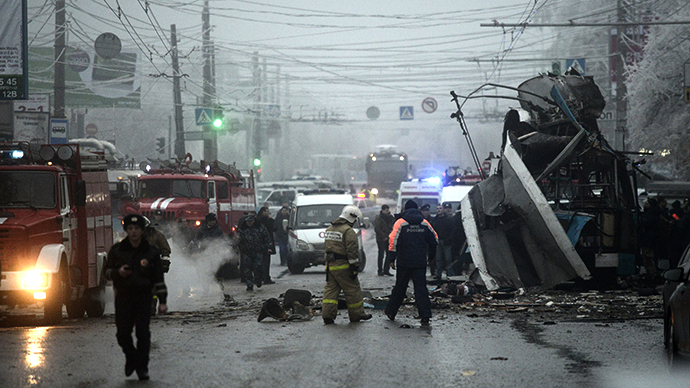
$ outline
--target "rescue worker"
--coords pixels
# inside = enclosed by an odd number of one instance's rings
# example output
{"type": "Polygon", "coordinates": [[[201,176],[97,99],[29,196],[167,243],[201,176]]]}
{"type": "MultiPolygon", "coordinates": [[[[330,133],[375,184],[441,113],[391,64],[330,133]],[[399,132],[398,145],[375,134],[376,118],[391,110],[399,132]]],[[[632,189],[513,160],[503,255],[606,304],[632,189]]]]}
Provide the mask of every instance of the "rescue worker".
{"type": "Polygon", "coordinates": [[[259,210],[257,221],[263,225],[269,233],[270,239],[270,248],[269,252],[264,252],[262,264],[263,270],[263,284],[275,284],[275,281],[272,280],[270,276],[270,269],[271,255],[275,254],[275,240],[274,236],[275,220],[270,215],[269,207],[265,206],[259,210]]]}
{"type": "Polygon", "coordinates": [[[173,233],[173,242],[178,246],[184,248],[188,246],[191,241],[195,238],[196,232],[190,227],[186,218],[179,218],[177,221],[176,226],[173,233]]]}
{"type": "Polygon", "coordinates": [[[338,219],[334,220],[325,232],[326,272],[327,281],[325,286],[323,295],[322,312],[324,324],[333,324],[337,314],[339,295],[342,289],[345,295],[350,323],[372,319],[372,314],[366,314],[364,310],[360,284],[357,277],[359,265],[359,247],[357,235],[352,227],[358,218],[362,217],[362,213],[355,205],[347,205],[343,209],[338,219]]]}
{"type": "Polygon", "coordinates": [[[398,260],[395,285],[388,303],[385,309],[385,313],[390,320],[394,320],[397,313],[406,295],[406,291],[409,281],[413,281],[415,301],[422,325],[428,325],[431,317],[431,304],[426,283],[427,254],[429,260],[434,260],[436,253],[437,243],[437,235],[430,223],[424,219],[415,201],[409,199],[405,204],[401,218],[397,220],[389,237],[389,245],[388,252],[391,268],[396,269],[395,261],[398,260]]]}
{"type": "Polygon", "coordinates": [[[165,273],[169,272],[170,262],[171,248],[169,244],[165,235],[155,227],[151,223],[145,216],[141,216],[144,220],[146,225],[143,236],[149,243],[151,245],[158,250],[161,255],[162,261],[163,269],[165,273]]]}
{"type": "Polygon", "coordinates": [[[395,222],[395,218],[391,213],[389,205],[385,204],[381,206],[381,211],[376,217],[374,221],[376,239],[378,250],[378,276],[394,276],[390,272],[390,268],[389,263],[385,260],[388,247],[388,237],[395,222]]]}
{"type": "Polygon", "coordinates": [[[167,310],[167,294],[160,254],[143,236],[146,225],[144,218],[137,214],[129,214],[122,220],[127,237],[114,245],[109,252],[104,270],[105,277],[113,282],[115,293],[115,321],[117,329],[117,340],[126,357],[125,370],[125,375],[130,376],[135,370],[140,380],[149,380],[148,367],[151,337],[149,328],[152,298],[154,294],[158,296],[160,303],[158,310],[159,314],[164,314],[167,310]],[[136,327],[137,346],[133,345],[132,334],[132,329],[136,327]]]}
{"type": "Polygon", "coordinates": [[[252,291],[255,284],[259,288],[262,286],[263,278],[263,255],[270,251],[270,247],[271,239],[269,233],[263,225],[256,221],[256,215],[250,214],[240,220],[238,227],[238,245],[241,255],[241,269],[244,275],[244,279],[247,286],[247,291],[252,291]]]}
{"type": "MultiPolygon", "coordinates": [[[[210,241],[216,238],[220,238],[224,237],[224,234],[217,222],[217,215],[214,213],[210,213],[205,216],[205,220],[197,231],[195,238],[195,241],[200,245],[208,245],[210,241]]],[[[206,247],[205,246],[202,247],[202,249],[206,247]]]]}
{"type": "Polygon", "coordinates": [[[164,218],[164,212],[160,209],[154,210],[151,222],[151,225],[161,232],[167,238],[172,237],[172,228],[169,222],[164,218]]]}
{"type": "MultiPolygon", "coordinates": [[[[146,225],[143,236],[148,242],[151,245],[158,250],[161,255],[161,262],[164,273],[168,273],[170,268],[171,260],[170,262],[171,249],[166,237],[163,233],[153,226],[150,220],[146,217],[142,216],[146,225]]],[[[156,315],[158,300],[156,296],[154,295],[152,300],[151,315],[156,315]]],[[[160,210],[156,210],[156,212],[160,212],[161,217],[162,213],[160,210]]],[[[154,218],[156,213],[154,211],[154,218]]]]}
{"type": "Polygon", "coordinates": [[[288,234],[287,230],[283,226],[283,220],[289,220],[289,209],[287,205],[283,205],[275,219],[275,239],[278,243],[280,256],[280,266],[287,266],[288,246],[288,234]]]}

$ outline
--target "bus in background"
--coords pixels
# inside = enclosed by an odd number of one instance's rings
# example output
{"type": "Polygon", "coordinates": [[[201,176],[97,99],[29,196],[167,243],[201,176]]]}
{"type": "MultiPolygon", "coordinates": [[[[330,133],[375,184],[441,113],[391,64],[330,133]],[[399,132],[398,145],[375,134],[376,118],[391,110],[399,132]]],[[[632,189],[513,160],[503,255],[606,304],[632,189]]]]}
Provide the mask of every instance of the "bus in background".
{"type": "Polygon", "coordinates": [[[308,161],[308,168],[302,170],[302,172],[311,175],[321,176],[342,187],[347,187],[356,180],[357,175],[365,172],[364,167],[364,158],[361,156],[342,154],[313,154],[308,161]]]}
{"type": "Polygon", "coordinates": [[[382,197],[395,198],[401,183],[409,178],[408,158],[406,154],[396,150],[396,146],[390,145],[380,145],[376,147],[376,151],[369,154],[365,166],[367,174],[367,184],[370,190],[375,194],[382,197]]]}

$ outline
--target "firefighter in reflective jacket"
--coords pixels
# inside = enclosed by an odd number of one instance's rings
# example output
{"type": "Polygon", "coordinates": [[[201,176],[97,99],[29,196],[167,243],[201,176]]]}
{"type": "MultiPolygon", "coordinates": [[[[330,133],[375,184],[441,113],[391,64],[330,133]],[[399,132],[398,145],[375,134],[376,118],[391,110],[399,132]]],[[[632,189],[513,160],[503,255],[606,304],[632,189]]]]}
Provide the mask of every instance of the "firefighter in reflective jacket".
{"type": "Polygon", "coordinates": [[[325,236],[326,267],[327,281],[323,295],[322,316],[325,324],[333,324],[336,317],[338,306],[338,297],[342,288],[345,295],[350,322],[356,322],[371,319],[372,315],[364,313],[360,284],[357,277],[359,265],[359,245],[356,233],[351,227],[362,214],[356,206],[348,205],[343,210],[339,218],[332,222],[331,226],[326,229],[325,236]]]}

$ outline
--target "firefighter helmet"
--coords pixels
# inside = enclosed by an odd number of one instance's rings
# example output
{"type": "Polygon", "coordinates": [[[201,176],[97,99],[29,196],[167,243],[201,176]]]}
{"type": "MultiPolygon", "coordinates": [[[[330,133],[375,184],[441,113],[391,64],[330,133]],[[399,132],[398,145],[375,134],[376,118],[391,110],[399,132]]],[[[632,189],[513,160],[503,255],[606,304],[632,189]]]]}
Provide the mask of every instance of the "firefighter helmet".
{"type": "Polygon", "coordinates": [[[341,215],[340,216],[340,217],[346,219],[348,222],[353,223],[357,220],[355,219],[362,217],[362,213],[360,209],[359,209],[354,205],[348,205],[343,208],[341,215]]]}

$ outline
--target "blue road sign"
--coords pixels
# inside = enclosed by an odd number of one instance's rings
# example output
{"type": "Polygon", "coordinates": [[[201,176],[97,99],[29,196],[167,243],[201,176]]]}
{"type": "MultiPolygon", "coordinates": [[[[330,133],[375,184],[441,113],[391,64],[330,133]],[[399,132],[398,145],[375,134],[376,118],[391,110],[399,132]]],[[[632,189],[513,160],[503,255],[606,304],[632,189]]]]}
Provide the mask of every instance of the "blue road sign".
{"type": "Polygon", "coordinates": [[[213,121],[212,117],[213,113],[213,110],[208,108],[197,108],[196,110],[195,108],[196,125],[199,126],[207,125],[211,125],[213,121]]]}
{"type": "Polygon", "coordinates": [[[579,58],[575,59],[566,59],[566,71],[572,68],[577,71],[580,75],[584,76],[585,74],[586,69],[585,58],[579,58]]]}
{"type": "Polygon", "coordinates": [[[414,113],[413,106],[401,106],[400,109],[400,120],[413,120],[414,118],[414,113]]]}

